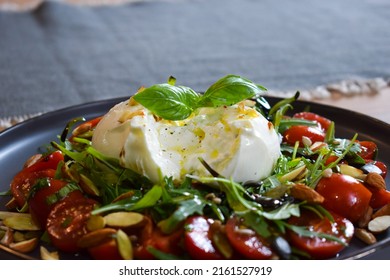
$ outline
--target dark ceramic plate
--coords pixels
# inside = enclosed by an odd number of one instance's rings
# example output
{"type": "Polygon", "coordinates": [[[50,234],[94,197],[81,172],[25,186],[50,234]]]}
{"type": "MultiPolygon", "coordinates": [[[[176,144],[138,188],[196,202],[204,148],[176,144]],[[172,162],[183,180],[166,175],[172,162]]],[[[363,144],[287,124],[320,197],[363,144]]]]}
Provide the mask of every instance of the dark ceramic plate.
{"type": "MultiPolygon", "coordinates": [[[[17,125],[0,133],[0,168],[1,172],[0,181],[0,192],[7,190],[10,182],[18,170],[20,170],[25,160],[30,156],[36,153],[51,141],[56,139],[68,121],[74,118],[82,116],[89,119],[105,114],[112,106],[126,99],[124,98],[118,98],[79,105],[48,113],[34,118],[17,125]]],[[[388,166],[390,166],[390,142],[388,138],[390,134],[390,125],[378,120],[362,114],[338,108],[308,102],[300,101],[295,103],[294,108],[295,111],[300,111],[309,106],[311,111],[317,113],[335,121],[336,127],[336,136],[342,138],[351,138],[357,131],[360,140],[371,140],[377,143],[379,150],[378,160],[382,161],[388,166]]],[[[378,243],[368,246],[358,240],[354,240],[349,247],[344,250],[337,258],[342,259],[390,259],[390,231],[377,236],[378,243]]],[[[0,259],[20,259],[11,254],[1,250],[0,253],[0,259]]],[[[73,259],[84,258],[87,256],[77,255],[63,255],[61,259],[73,259]]],[[[0,210],[4,210],[4,205],[8,199],[7,197],[0,197],[0,210]]],[[[267,98],[271,104],[276,102],[280,99],[274,98],[267,98]]],[[[390,175],[387,178],[387,185],[390,186],[390,175]]],[[[31,255],[38,258],[38,251],[31,255]]]]}

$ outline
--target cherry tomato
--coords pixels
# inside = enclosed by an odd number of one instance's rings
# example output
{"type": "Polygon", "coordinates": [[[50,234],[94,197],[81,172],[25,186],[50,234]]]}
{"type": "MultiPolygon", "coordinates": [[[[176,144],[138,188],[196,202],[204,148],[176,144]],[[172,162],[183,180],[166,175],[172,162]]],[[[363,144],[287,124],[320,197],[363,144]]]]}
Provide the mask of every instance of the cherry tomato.
{"type": "Polygon", "coordinates": [[[215,260],[224,259],[223,255],[219,252],[213,243],[212,238],[210,232],[210,227],[213,221],[202,216],[192,216],[187,219],[184,227],[186,230],[184,236],[184,240],[185,246],[188,252],[192,258],[196,259],[211,260],[215,260]]]}
{"type": "Polygon", "coordinates": [[[244,256],[250,259],[269,259],[273,256],[273,252],[270,246],[266,240],[254,231],[250,229],[244,228],[243,224],[239,218],[234,216],[227,221],[226,226],[226,233],[227,237],[234,249],[244,256]],[[244,232],[243,227],[245,230],[244,232]]]}
{"type": "Polygon", "coordinates": [[[143,228],[139,235],[140,242],[136,246],[134,251],[134,255],[136,259],[154,259],[154,256],[148,251],[148,247],[152,247],[162,252],[175,255],[179,255],[183,253],[182,241],[184,233],[183,228],[170,234],[164,234],[161,230],[154,226],[150,218],[146,216],[146,222],[143,226],[143,228]]]}
{"type": "Polygon", "coordinates": [[[351,176],[337,173],[333,173],[330,177],[325,177],[321,178],[316,187],[316,191],[325,198],[323,205],[326,209],[330,210],[348,219],[355,224],[366,212],[369,206],[372,194],[365,186],[351,176]]]}
{"type": "Polygon", "coordinates": [[[390,191],[383,189],[381,189],[369,187],[367,188],[371,191],[372,195],[370,202],[370,206],[374,209],[377,209],[382,207],[385,205],[390,203],[390,191]]]}
{"type": "Polygon", "coordinates": [[[93,247],[88,248],[88,251],[92,258],[96,260],[121,260],[123,259],[118,250],[117,244],[114,238],[101,244],[93,247]]]}
{"type": "Polygon", "coordinates": [[[54,177],[55,173],[58,163],[64,159],[62,152],[58,151],[54,152],[41,158],[36,162],[30,166],[23,169],[15,175],[10,185],[11,192],[16,201],[18,207],[22,207],[25,203],[31,188],[35,184],[35,180],[46,177],[50,178],[54,177]]]}
{"type": "Polygon", "coordinates": [[[103,117],[104,116],[101,116],[94,119],[84,122],[75,128],[72,132],[70,139],[71,142],[73,138],[85,133],[94,129],[103,117]]]}
{"type": "Polygon", "coordinates": [[[286,143],[292,146],[294,146],[297,141],[299,142],[299,147],[304,147],[304,145],[302,141],[302,137],[304,136],[310,139],[312,143],[317,142],[323,142],[325,138],[325,133],[318,127],[314,127],[299,125],[295,126],[292,126],[286,130],[283,134],[283,138],[286,143]]]}
{"type": "Polygon", "coordinates": [[[361,150],[358,154],[360,156],[364,159],[367,160],[374,160],[376,156],[378,150],[377,146],[374,142],[370,141],[356,141],[360,144],[361,150]]]}
{"type": "Polygon", "coordinates": [[[11,192],[16,202],[18,207],[22,208],[25,204],[28,196],[32,187],[38,179],[43,178],[52,178],[55,176],[56,170],[52,169],[41,170],[37,171],[30,171],[25,169],[15,175],[10,185],[11,192]]]}
{"type": "Polygon", "coordinates": [[[79,249],[77,245],[79,238],[87,233],[86,222],[90,216],[92,211],[97,203],[97,202],[92,199],[82,198],[77,200],[69,199],[63,200],[56,204],[49,214],[46,227],[48,235],[53,245],[57,248],[63,251],[73,253],[78,251],[79,249]]]}
{"type": "MultiPolygon", "coordinates": [[[[294,225],[308,227],[308,230],[318,233],[327,234],[335,237],[347,244],[350,242],[354,232],[354,225],[347,219],[334,213],[331,213],[334,219],[333,223],[329,219],[320,217],[314,212],[306,210],[307,211],[302,211],[300,217],[292,216],[287,223],[294,225]]],[[[312,237],[307,237],[301,236],[292,231],[289,231],[290,240],[292,245],[299,249],[308,253],[312,257],[318,259],[325,259],[333,257],[345,247],[342,243],[319,237],[314,236],[312,237]]]]}
{"type": "Polygon", "coordinates": [[[318,123],[321,129],[322,128],[325,132],[328,129],[331,123],[332,122],[328,119],[324,117],[314,113],[310,112],[300,112],[293,115],[293,118],[306,119],[304,120],[314,121],[318,123]]]}
{"type": "MultiPolygon", "coordinates": [[[[33,193],[28,202],[29,206],[29,211],[32,215],[33,219],[39,223],[43,229],[46,227],[47,218],[51,210],[56,203],[49,203],[47,199],[51,196],[55,194],[68,184],[68,182],[60,180],[54,179],[48,179],[48,185],[39,189],[33,193]]],[[[62,199],[77,199],[83,197],[82,192],[78,190],[74,190],[62,199]]]]}

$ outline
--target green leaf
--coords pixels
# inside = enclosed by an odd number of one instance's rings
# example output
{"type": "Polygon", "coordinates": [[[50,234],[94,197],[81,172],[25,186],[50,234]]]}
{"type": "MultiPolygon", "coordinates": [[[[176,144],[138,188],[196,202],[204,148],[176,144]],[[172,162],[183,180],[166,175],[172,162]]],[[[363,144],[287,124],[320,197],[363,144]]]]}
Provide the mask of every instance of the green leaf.
{"type": "Polygon", "coordinates": [[[266,218],[270,220],[281,220],[286,219],[292,216],[299,216],[300,214],[299,204],[295,204],[287,203],[282,206],[272,211],[268,212],[263,212],[262,215],[266,218]]]}
{"type": "Polygon", "coordinates": [[[227,75],[219,80],[207,89],[203,96],[201,98],[199,107],[208,107],[229,106],[237,103],[246,99],[251,98],[264,92],[266,89],[260,85],[255,84],[249,80],[236,75],[227,75]]]}
{"type": "Polygon", "coordinates": [[[167,120],[183,120],[190,116],[193,111],[197,108],[197,105],[200,95],[188,87],[181,86],[177,86],[166,83],[167,84],[157,84],[145,89],[132,97],[142,105],[150,110],[154,114],[167,120]]]}
{"type": "Polygon", "coordinates": [[[180,223],[184,221],[187,217],[196,213],[202,216],[203,210],[206,204],[202,202],[199,198],[195,196],[195,197],[180,202],[179,205],[180,205],[174,213],[168,218],[159,222],[158,225],[163,232],[167,234],[171,233],[177,228],[180,223]]]}

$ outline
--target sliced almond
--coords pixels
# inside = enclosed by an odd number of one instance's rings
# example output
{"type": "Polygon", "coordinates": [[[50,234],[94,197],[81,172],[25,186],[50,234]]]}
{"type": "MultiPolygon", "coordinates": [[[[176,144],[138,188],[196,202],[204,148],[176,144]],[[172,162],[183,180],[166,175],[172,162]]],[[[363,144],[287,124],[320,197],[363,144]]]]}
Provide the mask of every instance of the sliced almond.
{"type": "Polygon", "coordinates": [[[280,182],[292,181],[302,173],[305,172],[307,166],[303,165],[299,167],[282,176],[279,179],[280,182]]]}
{"type": "Polygon", "coordinates": [[[112,201],[115,202],[128,198],[132,197],[134,195],[134,191],[129,191],[127,192],[122,194],[117,197],[112,201]]]}
{"type": "Polygon", "coordinates": [[[369,206],[364,214],[357,222],[358,227],[362,228],[366,228],[368,225],[368,224],[372,218],[373,212],[373,208],[369,206]]]}
{"type": "Polygon", "coordinates": [[[340,172],[341,173],[356,178],[354,179],[365,180],[366,176],[367,176],[363,171],[359,169],[354,167],[347,164],[339,164],[340,172]]]}
{"type": "Polygon", "coordinates": [[[4,225],[13,229],[23,231],[33,231],[40,230],[40,227],[35,223],[34,222],[31,216],[27,214],[26,216],[20,216],[22,215],[8,217],[3,220],[4,225]]]}
{"type": "Polygon", "coordinates": [[[374,172],[371,172],[367,174],[365,181],[366,184],[372,187],[379,189],[386,189],[386,183],[383,177],[379,174],[374,172]]]}
{"type": "Polygon", "coordinates": [[[111,228],[104,228],[102,229],[96,230],[86,234],[79,239],[77,245],[81,248],[87,248],[96,246],[101,244],[113,238],[117,231],[115,229],[111,228]]]}
{"type": "Polygon", "coordinates": [[[373,244],[377,242],[376,237],[370,232],[365,229],[360,228],[356,228],[354,232],[354,235],[359,239],[369,245],[373,244]]]}
{"type": "Polygon", "coordinates": [[[57,251],[51,252],[48,251],[45,247],[41,246],[40,247],[40,251],[41,259],[44,260],[59,260],[59,255],[57,251]]]}
{"type": "Polygon", "coordinates": [[[387,204],[383,206],[379,209],[373,214],[372,218],[375,218],[381,216],[390,215],[390,203],[387,204]]]}
{"type": "Polygon", "coordinates": [[[127,234],[121,230],[118,230],[116,236],[116,240],[118,248],[118,250],[120,254],[124,260],[129,260],[133,259],[133,249],[131,241],[127,234]]]}
{"type": "Polygon", "coordinates": [[[14,250],[23,253],[27,253],[31,252],[37,247],[39,240],[38,238],[34,238],[32,239],[31,239],[15,243],[13,243],[9,244],[9,247],[14,250]]]}
{"type": "Polygon", "coordinates": [[[377,217],[369,222],[368,225],[368,230],[374,233],[380,233],[386,230],[390,227],[390,215],[383,215],[385,216],[381,216],[377,217]]]}
{"type": "Polygon", "coordinates": [[[109,226],[117,228],[124,228],[135,227],[140,225],[143,224],[144,220],[144,215],[141,214],[136,212],[125,212],[121,211],[123,212],[114,212],[104,216],[104,219],[107,226],[109,226]]]}
{"type": "Polygon", "coordinates": [[[306,201],[309,203],[323,203],[324,199],[324,197],[313,189],[303,184],[299,183],[297,183],[292,186],[290,190],[290,194],[295,198],[301,200],[306,201]]]}

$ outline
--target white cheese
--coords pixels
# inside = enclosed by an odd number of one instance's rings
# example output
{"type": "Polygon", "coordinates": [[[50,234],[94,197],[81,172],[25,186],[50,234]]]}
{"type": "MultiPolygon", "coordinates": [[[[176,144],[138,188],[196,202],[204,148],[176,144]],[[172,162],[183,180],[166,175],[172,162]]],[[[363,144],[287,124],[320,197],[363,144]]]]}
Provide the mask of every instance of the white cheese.
{"type": "Polygon", "coordinates": [[[170,121],[159,119],[148,110],[130,99],[115,106],[107,113],[95,129],[92,141],[94,147],[105,155],[119,159],[122,166],[129,168],[147,177],[154,182],[160,182],[163,176],[172,176],[174,180],[179,182],[183,180],[187,174],[202,176],[211,176],[198,159],[203,158],[214,170],[225,177],[238,182],[256,181],[269,176],[280,154],[280,145],[279,138],[271,123],[255,110],[242,104],[227,107],[209,108],[200,108],[187,119],[180,121],[170,121]]]}

